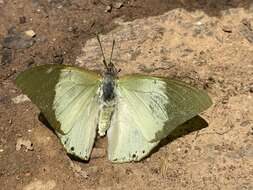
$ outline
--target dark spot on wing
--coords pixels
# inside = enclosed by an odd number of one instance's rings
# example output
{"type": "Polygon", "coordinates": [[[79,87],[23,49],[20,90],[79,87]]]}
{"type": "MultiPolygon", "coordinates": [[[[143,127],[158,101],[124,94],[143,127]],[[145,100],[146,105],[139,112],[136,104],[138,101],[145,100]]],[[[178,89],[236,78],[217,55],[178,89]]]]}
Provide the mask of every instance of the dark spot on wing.
{"type": "Polygon", "coordinates": [[[135,158],[136,158],[136,154],[133,154],[132,157],[135,158]]]}
{"type": "Polygon", "coordinates": [[[71,147],[71,151],[74,151],[74,147],[71,147]]]}
{"type": "Polygon", "coordinates": [[[145,151],[145,150],[143,150],[142,152],[144,155],[145,151]]]}

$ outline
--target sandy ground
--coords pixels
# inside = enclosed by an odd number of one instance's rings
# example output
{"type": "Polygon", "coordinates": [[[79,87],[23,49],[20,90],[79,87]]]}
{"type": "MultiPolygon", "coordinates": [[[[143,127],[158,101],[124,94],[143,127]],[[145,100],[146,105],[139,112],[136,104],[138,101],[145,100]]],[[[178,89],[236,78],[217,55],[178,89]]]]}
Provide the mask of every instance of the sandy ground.
{"type": "Polygon", "coordinates": [[[53,0],[49,1],[31,0],[10,1],[0,0],[0,157],[0,189],[42,190],[81,189],[220,189],[253,190],[253,48],[253,1],[214,1],[165,1],[161,0],[131,1],[119,1],[122,5],[109,1],[53,0]],[[105,154],[107,143],[105,138],[99,139],[95,146],[91,160],[86,163],[71,159],[67,156],[58,140],[51,130],[44,126],[38,119],[39,111],[29,100],[22,98],[20,90],[14,85],[14,80],[18,73],[30,67],[47,63],[76,65],[100,72],[103,68],[101,55],[97,42],[94,37],[94,32],[101,32],[102,41],[108,55],[112,39],[116,40],[114,61],[122,70],[120,74],[143,73],[149,75],[157,75],[180,79],[190,84],[206,90],[215,102],[211,108],[177,128],[149,157],[138,163],[113,164],[108,161],[105,154]],[[23,32],[33,30],[36,35],[29,38],[23,32]],[[108,6],[112,7],[111,12],[106,12],[108,6]],[[20,142],[25,145],[21,147],[17,146],[20,142]]]}

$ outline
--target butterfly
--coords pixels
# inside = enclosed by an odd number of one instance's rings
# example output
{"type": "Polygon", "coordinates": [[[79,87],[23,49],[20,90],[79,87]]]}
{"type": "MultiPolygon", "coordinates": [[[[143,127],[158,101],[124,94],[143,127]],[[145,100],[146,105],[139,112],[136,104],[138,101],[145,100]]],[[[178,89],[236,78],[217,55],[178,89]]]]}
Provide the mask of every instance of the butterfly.
{"type": "Polygon", "coordinates": [[[95,140],[97,135],[102,136],[106,135],[108,139],[108,145],[107,154],[110,161],[120,163],[134,161],[138,161],[149,155],[152,149],[158,145],[160,141],[168,136],[176,127],[202,112],[212,105],[212,101],[205,91],[193,87],[181,81],[160,77],[137,74],[129,75],[118,77],[118,71],[112,61],[111,62],[115,41],[113,41],[111,56],[108,62],[106,61],[99,37],[97,36],[100,47],[102,52],[105,71],[101,74],[77,67],[65,65],[44,65],[31,68],[19,74],[15,81],[17,85],[31,100],[39,108],[55,131],[67,153],[75,156],[83,160],[89,160],[95,140]]]}

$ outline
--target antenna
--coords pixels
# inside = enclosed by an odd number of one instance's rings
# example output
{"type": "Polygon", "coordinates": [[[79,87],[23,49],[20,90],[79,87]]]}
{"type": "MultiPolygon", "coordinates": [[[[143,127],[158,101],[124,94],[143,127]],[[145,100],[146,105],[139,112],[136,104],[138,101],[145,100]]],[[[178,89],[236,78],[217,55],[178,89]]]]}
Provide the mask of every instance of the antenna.
{"type": "Polygon", "coordinates": [[[103,58],[103,62],[107,70],[108,70],[108,66],[106,62],[103,50],[100,39],[98,34],[96,34],[97,39],[99,43],[102,54],[103,58]]]}
{"type": "Polygon", "coordinates": [[[113,40],[112,48],[111,52],[110,59],[109,63],[111,63],[113,53],[115,42],[115,40],[113,40]]]}

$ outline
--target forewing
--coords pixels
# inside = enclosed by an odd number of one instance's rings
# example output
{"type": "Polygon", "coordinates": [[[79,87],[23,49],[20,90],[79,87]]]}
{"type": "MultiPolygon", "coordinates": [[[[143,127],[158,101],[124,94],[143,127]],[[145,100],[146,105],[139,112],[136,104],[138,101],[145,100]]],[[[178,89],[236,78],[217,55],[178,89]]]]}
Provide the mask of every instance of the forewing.
{"type": "Polygon", "coordinates": [[[208,95],[202,90],[200,90],[180,81],[163,78],[138,75],[128,76],[121,78],[118,82],[118,94],[120,101],[125,102],[125,110],[130,110],[127,112],[131,113],[131,118],[135,128],[143,135],[148,142],[155,142],[165,138],[174,128],[200,113],[211,106],[212,102],[208,95]]]}
{"type": "Polygon", "coordinates": [[[91,151],[93,145],[96,132],[96,121],[98,114],[99,103],[98,102],[98,91],[100,83],[100,79],[97,74],[80,68],[61,65],[42,65],[44,66],[35,67],[27,70],[19,75],[16,80],[17,84],[28,97],[35,103],[45,116],[60,138],[64,146],[68,152],[81,158],[87,160],[91,151]]]}
{"type": "Polygon", "coordinates": [[[92,90],[97,89],[100,83],[99,77],[97,74],[80,68],[62,65],[44,65],[42,66],[34,67],[25,71],[18,75],[16,79],[16,83],[19,88],[21,88],[22,92],[28,96],[32,101],[40,109],[47,119],[52,127],[58,131],[62,133],[66,133],[70,130],[73,125],[69,125],[69,124],[66,120],[72,121],[73,122],[75,114],[70,114],[73,112],[78,112],[77,108],[81,98],[84,97],[87,99],[88,95],[92,90]]]}

